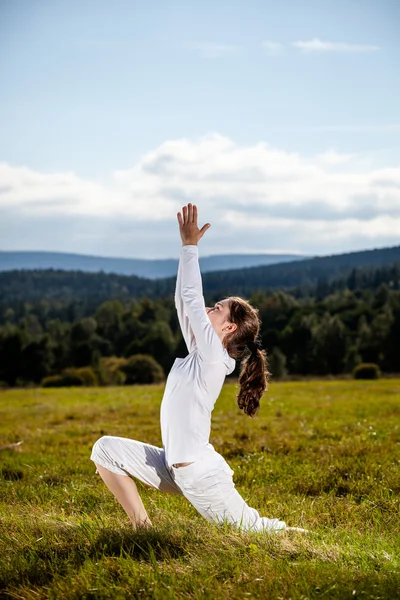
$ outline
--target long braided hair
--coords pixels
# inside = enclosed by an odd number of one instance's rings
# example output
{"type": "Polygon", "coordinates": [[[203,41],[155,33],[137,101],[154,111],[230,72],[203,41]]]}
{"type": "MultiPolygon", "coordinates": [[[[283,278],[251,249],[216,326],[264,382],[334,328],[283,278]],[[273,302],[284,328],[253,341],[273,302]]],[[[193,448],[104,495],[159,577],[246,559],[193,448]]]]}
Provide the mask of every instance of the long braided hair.
{"type": "Polygon", "coordinates": [[[251,417],[255,416],[259,410],[261,397],[267,389],[270,376],[268,369],[267,354],[259,339],[260,324],[259,311],[243,298],[236,296],[232,296],[228,298],[230,314],[227,320],[237,325],[237,329],[232,333],[225,335],[223,344],[232,358],[242,359],[239,380],[239,393],[235,394],[239,407],[243,412],[251,417]]]}

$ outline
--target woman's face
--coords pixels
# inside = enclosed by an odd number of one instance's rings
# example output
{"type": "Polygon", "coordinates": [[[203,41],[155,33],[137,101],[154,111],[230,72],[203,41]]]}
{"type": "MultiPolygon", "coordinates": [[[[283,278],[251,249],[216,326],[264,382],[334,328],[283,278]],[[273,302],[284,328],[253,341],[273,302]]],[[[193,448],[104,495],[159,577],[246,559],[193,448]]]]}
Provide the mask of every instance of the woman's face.
{"type": "Polygon", "coordinates": [[[225,299],[217,302],[214,307],[206,307],[206,311],[215,331],[222,337],[227,333],[229,333],[235,329],[236,325],[229,323],[229,317],[230,313],[229,306],[229,300],[225,299]]]}

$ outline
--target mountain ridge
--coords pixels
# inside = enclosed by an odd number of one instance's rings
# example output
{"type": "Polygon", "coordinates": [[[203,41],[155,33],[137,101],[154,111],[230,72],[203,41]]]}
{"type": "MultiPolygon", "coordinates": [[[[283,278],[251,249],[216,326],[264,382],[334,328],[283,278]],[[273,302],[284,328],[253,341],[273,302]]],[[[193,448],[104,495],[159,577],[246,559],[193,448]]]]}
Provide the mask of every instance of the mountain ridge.
{"type": "MultiPolygon", "coordinates": [[[[207,297],[225,297],[229,295],[249,296],[254,292],[277,289],[286,290],[297,287],[306,292],[317,285],[328,285],[336,279],[346,278],[354,271],[359,271],[383,268],[393,268],[393,276],[397,282],[400,266],[400,246],[362,251],[300,260],[290,262],[201,273],[204,293],[207,297]]],[[[4,302],[27,301],[37,301],[45,298],[69,301],[80,299],[99,303],[114,297],[127,300],[145,295],[150,298],[167,297],[173,295],[176,279],[176,269],[173,276],[154,279],[133,275],[128,275],[56,270],[14,270],[0,272],[0,297],[4,302]]],[[[363,276],[360,272],[353,277],[363,276]]]]}
{"type": "MultiPolygon", "coordinates": [[[[157,279],[171,277],[176,274],[179,258],[151,259],[94,256],[77,253],[70,253],[46,251],[0,251],[0,271],[5,271],[27,269],[35,270],[60,269],[68,271],[100,272],[123,275],[134,275],[151,279],[157,279]]],[[[199,261],[202,272],[206,273],[222,270],[248,268],[305,259],[305,255],[296,255],[288,253],[273,254],[269,253],[246,254],[236,253],[234,254],[221,254],[201,256],[199,261]]]]}

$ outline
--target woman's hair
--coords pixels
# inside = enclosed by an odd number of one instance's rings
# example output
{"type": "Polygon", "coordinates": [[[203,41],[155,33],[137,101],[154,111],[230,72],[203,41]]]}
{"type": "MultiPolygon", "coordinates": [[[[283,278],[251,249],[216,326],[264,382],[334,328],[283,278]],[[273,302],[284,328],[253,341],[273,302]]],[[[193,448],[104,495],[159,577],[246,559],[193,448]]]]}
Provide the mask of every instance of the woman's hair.
{"type": "Polygon", "coordinates": [[[239,380],[240,391],[236,395],[239,408],[246,414],[253,418],[260,408],[260,400],[263,394],[267,390],[270,374],[268,370],[267,355],[265,349],[256,348],[254,353],[248,351],[247,344],[253,342],[257,342],[261,322],[259,316],[259,311],[242,298],[237,296],[232,296],[228,298],[230,311],[230,315],[227,320],[237,325],[237,329],[232,333],[225,335],[223,343],[229,355],[234,358],[242,358],[239,380]]]}

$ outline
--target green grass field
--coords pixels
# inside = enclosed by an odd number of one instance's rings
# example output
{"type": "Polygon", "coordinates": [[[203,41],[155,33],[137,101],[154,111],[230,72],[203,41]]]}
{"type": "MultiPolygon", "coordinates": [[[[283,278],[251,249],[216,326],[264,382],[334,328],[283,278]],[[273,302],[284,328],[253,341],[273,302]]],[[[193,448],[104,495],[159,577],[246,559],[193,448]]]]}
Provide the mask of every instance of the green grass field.
{"type": "Polygon", "coordinates": [[[242,496],[264,516],[275,517],[311,530],[307,536],[294,532],[276,534],[239,533],[230,527],[220,528],[204,520],[183,496],[164,494],[138,483],[138,489],[155,527],[150,531],[132,531],[127,517],[102,482],[89,458],[92,445],[102,434],[126,436],[160,446],[159,411],[163,385],[109,388],[9,390],[0,392],[0,445],[24,441],[18,447],[0,450],[0,598],[28,599],[177,598],[215,599],[264,598],[268,599],[349,598],[400,598],[400,379],[373,381],[347,381],[272,383],[255,420],[243,415],[236,406],[234,383],[226,384],[214,410],[211,441],[235,471],[234,480],[242,496]]]}

